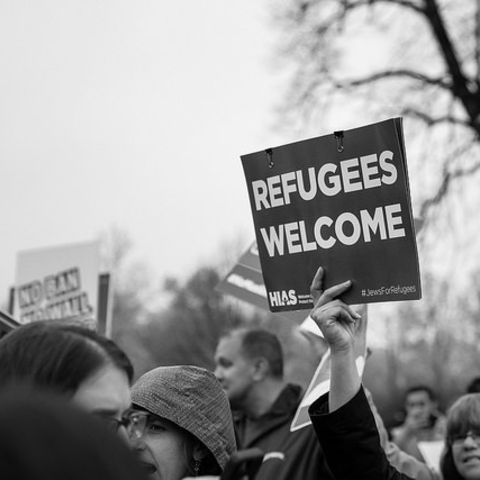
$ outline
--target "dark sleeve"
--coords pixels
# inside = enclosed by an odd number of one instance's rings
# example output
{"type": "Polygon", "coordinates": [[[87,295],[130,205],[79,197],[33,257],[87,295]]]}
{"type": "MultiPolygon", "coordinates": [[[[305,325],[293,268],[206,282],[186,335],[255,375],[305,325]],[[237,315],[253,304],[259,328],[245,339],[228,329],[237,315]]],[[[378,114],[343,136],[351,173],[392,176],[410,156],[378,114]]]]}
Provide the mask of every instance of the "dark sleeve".
{"type": "Polygon", "coordinates": [[[409,476],[402,474],[390,465],[381,446],[379,436],[373,416],[362,386],[356,395],[346,404],[334,412],[328,414],[328,392],[317,400],[309,407],[309,414],[318,439],[324,452],[327,463],[336,478],[344,480],[362,479],[375,480],[413,480],[409,476]]]}

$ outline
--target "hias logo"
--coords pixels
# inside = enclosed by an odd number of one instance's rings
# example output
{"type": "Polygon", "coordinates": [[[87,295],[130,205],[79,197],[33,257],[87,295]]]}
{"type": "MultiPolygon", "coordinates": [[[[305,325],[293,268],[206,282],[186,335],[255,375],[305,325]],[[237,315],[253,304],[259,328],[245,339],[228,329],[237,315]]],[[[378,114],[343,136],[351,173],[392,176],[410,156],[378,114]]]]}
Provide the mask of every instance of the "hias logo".
{"type": "Polygon", "coordinates": [[[277,307],[291,305],[297,305],[298,301],[295,290],[291,289],[287,291],[284,290],[268,292],[270,304],[273,307],[277,307]]]}

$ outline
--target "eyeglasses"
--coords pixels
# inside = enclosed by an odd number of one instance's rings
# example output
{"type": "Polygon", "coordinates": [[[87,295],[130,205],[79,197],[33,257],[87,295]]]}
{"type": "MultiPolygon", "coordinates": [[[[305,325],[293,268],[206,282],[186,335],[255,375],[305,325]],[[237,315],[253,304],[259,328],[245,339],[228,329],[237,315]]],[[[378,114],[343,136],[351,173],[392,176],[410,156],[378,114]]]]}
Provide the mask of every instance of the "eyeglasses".
{"type": "Polygon", "coordinates": [[[127,433],[130,441],[137,441],[143,439],[148,426],[151,420],[152,416],[149,412],[141,411],[131,411],[129,414],[129,425],[125,428],[127,428],[127,433]]]}
{"type": "Polygon", "coordinates": [[[122,415],[121,419],[117,419],[117,418],[99,415],[99,417],[111,432],[118,433],[119,428],[122,426],[126,429],[129,438],[139,439],[143,436],[146,426],[148,418],[148,413],[139,411],[129,410],[122,415]]]}
{"type": "Polygon", "coordinates": [[[458,447],[462,445],[467,438],[471,438],[476,444],[480,446],[480,431],[476,430],[474,431],[469,431],[463,434],[459,434],[455,435],[450,438],[450,442],[453,446],[458,447]]]}

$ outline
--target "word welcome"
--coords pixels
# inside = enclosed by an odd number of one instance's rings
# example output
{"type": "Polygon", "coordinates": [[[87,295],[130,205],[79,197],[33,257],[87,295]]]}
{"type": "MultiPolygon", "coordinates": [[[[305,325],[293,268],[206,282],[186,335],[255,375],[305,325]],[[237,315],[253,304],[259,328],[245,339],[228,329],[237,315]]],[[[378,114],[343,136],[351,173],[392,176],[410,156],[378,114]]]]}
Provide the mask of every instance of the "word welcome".
{"type": "Polygon", "coordinates": [[[365,209],[360,210],[357,216],[351,212],[344,212],[335,219],[325,216],[319,217],[313,225],[313,230],[308,231],[304,220],[259,229],[269,256],[292,254],[317,250],[318,248],[325,249],[331,249],[338,241],[344,245],[351,246],[362,240],[367,243],[372,241],[372,235],[378,237],[382,240],[405,237],[406,233],[403,223],[401,205],[395,204],[377,207],[372,213],[365,209]]]}

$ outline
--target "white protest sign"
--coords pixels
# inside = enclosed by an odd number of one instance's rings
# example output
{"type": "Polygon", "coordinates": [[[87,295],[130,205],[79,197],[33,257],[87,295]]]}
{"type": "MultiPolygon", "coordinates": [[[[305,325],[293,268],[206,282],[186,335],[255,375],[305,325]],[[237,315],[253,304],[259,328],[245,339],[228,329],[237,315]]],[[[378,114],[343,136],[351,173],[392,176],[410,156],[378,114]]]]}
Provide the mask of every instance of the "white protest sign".
{"type": "Polygon", "coordinates": [[[82,243],[18,252],[17,260],[14,306],[14,316],[22,324],[40,320],[75,318],[95,323],[97,319],[97,306],[99,271],[99,242],[86,242],[82,243]]]}

